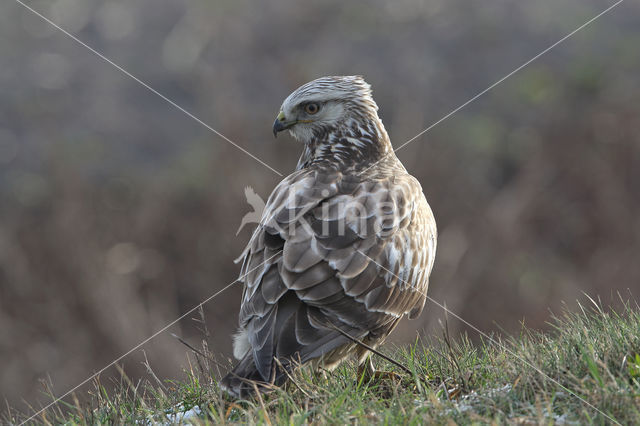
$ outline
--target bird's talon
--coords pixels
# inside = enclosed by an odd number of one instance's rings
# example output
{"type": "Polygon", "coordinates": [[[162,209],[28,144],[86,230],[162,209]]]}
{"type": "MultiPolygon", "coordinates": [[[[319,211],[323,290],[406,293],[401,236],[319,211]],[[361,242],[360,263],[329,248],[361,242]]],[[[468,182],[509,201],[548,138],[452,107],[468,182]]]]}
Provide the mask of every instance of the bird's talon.
{"type": "Polygon", "coordinates": [[[373,380],[378,381],[388,381],[399,382],[402,380],[402,376],[399,374],[395,372],[391,371],[376,371],[373,376],[373,380]]]}

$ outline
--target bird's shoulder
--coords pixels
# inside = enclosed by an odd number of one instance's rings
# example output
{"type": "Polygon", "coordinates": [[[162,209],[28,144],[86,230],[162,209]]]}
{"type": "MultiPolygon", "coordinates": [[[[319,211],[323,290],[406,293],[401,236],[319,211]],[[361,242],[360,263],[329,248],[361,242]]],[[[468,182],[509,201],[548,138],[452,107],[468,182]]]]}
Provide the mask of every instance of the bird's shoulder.
{"type": "Polygon", "coordinates": [[[384,249],[389,252],[389,256],[394,257],[392,246],[399,246],[399,241],[415,240],[413,245],[435,239],[435,221],[417,180],[403,169],[398,169],[395,173],[355,174],[333,169],[301,169],[286,177],[274,190],[267,202],[260,222],[241,257],[244,261],[242,273],[249,275],[245,282],[249,286],[257,284],[264,267],[257,267],[259,261],[269,264],[280,263],[280,273],[300,273],[320,263],[316,268],[327,268],[326,273],[337,272],[343,276],[351,276],[361,271],[360,267],[368,262],[359,251],[373,254],[384,249]],[[359,259],[359,264],[350,261],[359,259]]]}
{"type": "Polygon", "coordinates": [[[386,209],[398,209],[424,200],[422,188],[418,180],[403,169],[390,170],[379,168],[377,170],[351,171],[346,172],[335,168],[319,167],[299,170],[286,177],[276,187],[268,199],[262,218],[261,225],[273,224],[274,220],[287,222],[298,219],[319,206],[330,206],[341,204],[345,207],[357,207],[359,202],[361,207],[369,209],[377,205],[385,205],[386,209]]]}

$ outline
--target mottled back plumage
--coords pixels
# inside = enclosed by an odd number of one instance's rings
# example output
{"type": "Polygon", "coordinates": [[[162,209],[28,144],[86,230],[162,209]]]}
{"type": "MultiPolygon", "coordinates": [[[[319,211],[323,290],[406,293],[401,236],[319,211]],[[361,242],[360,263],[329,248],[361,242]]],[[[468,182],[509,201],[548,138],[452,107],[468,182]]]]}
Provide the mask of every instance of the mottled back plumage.
{"type": "Polygon", "coordinates": [[[303,85],[285,100],[274,126],[274,133],[286,129],[305,145],[296,170],[276,187],[268,200],[260,222],[241,257],[244,291],[239,319],[239,330],[234,341],[234,355],[241,361],[222,381],[223,387],[233,395],[243,397],[254,391],[251,382],[282,384],[287,377],[283,369],[291,369],[296,364],[309,362],[331,369],[352,353],[361,364],[369,353],[342,333],[347,334],[374,347],[382,343],[404,315],[414,318],[422,312],[436,249],[436,230],[435,221],[417,180],[407,172],[395,155],[371,94],[370,86],[359,76],[321,78],[303,85]]]}

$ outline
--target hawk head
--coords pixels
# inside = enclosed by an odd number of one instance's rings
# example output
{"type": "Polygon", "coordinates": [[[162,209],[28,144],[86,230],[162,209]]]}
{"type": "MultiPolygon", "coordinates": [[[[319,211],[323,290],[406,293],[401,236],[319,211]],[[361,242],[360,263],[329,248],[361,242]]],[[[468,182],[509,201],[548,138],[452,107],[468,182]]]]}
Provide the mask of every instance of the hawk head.
{"type": "Polygon", "coordinates": [[[378,107],[372,97],[370,85],[360,76],[330,76],[317,79],[303,85],[288,96],[284,101],[273,126],[274,135],[283,130],[288,130],[293,137],[303,142],[308,142],[312,139],[346,125],[351,121],[379,120],[377,114],[378,107]]]}
{"type": "Polygon", "coordinates": [[[383,125],[377,114],[378,107],[373,99],[370,85],[360,76],[331,76],[320,78],[305,84],[297,89],[285,99],[273,126],[274,135],[283,130],[288,130],[293,137],[306,144],[298,165],[298,169],[320,162],[347,167],[349,164],[356,167],[374,161],[391,150],[391,145],[383,125]]]}

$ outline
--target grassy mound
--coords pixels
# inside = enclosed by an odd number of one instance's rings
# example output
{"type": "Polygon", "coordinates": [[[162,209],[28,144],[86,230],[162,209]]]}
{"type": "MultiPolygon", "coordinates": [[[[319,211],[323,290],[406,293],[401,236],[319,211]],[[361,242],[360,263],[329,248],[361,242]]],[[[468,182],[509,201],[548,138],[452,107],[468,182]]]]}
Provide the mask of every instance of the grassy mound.
{"type": "MultiPolygon", "coordinates": [[[[386,348],[384,352],[409,368],[411,375],[377,356],[374,360],[378,369],[397,373],[368,383],[357,380],[354,364],[344,364],[335,371],[317,374],[304,367],[297,370],[286,387],[249,401],[232,401],[220,393],[214,377],[220,377],[219,369],[228,368],[228,362],[221,368],[208,351],[206,342],[201,349],[194,349],[193,363],[187,368],[185,381],[160,382],[150,370],[150,380],[134,385],[122,374],[118,389],[110,393],[97,381],[91,394],[91,403],[63,402],[32,420],[38,423],[96,424],[105,423],[173,424],[266,423],[276,424],[333,423],[447,424],[452,423],[501,423],[616,424],[640,424],[640,309],[627,303],[620,313],[606,312],[597,307],[552,318],[552,332],[544,333],[523,329],[518,337],[486,337],[475,346],[465,337],[452,339],[443,331],[443,337],[398,348],[386,348]]],[[[18,423],[29,417],[13,413],[3,421],[18,423]]]]}

